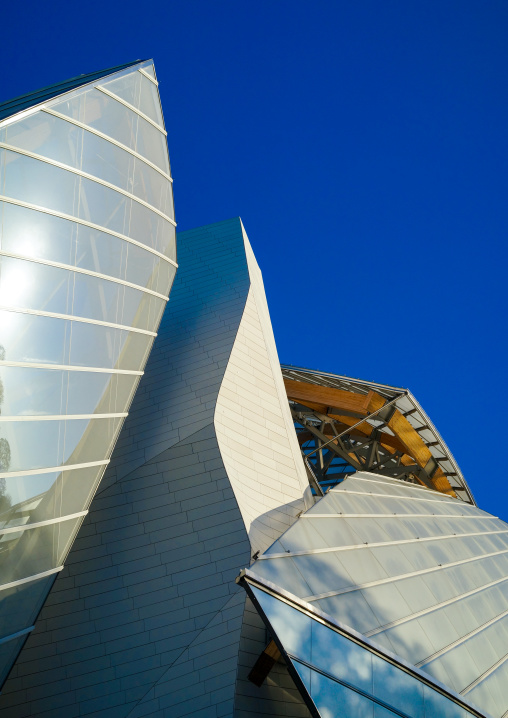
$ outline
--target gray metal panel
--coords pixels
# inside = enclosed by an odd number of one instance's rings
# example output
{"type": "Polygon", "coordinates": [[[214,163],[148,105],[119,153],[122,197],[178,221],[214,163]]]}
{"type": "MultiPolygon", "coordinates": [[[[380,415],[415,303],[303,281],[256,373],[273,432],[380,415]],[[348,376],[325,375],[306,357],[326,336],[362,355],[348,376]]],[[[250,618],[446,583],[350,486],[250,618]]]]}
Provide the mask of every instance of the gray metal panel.
{"type": "Polygon", "coordinates": [[[219,453],[213,423],[215,401],[224,369],[238,329],[249,287],[249,280],[239,219],[180,234],[179,260],[182,266],[153,351],[113,459],[64,569],[0,698],[0,705],[6,716],[28,714],[44,716],[71,715],[230,715],[233,708],[237,653],[245,598],[233,582],[239,568],[250,560],[250,544],[219,453]],[[40,657],[44,654],[51,660],[41,668],[40,657]]]}

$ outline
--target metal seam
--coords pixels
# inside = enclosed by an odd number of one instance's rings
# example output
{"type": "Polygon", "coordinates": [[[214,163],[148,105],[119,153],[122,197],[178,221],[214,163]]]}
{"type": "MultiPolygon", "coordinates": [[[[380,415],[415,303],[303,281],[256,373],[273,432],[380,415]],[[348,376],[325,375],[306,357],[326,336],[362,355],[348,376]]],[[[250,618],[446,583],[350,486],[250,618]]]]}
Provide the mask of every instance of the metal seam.
{"type": "Polygon", "coordinates": [[[37,211],[88,227],[121,239],[163,259],[177,268],[178,264],[173,260],[162,253],[134,239],[110,229],[77,217],[21,200],[15,198],[11,198],[4,195],[0,195],[0,201],[6,202],[15,205],[32,210],[37,211]]]}

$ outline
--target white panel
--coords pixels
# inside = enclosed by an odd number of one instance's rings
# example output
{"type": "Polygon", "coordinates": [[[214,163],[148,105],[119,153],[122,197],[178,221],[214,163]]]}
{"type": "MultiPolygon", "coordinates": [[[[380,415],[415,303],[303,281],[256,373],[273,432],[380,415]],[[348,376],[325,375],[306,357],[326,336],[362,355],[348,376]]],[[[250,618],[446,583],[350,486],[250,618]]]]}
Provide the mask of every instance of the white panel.
{"type": "Polygon", "coordinates": [[[286,530],[305,507],[303,497],[308,484],[293,425],[284,388],[260,271],[243,229],[251,285],[244,312],[224,376],[216,405],[215,424],[221,454],[248,532],[253,552],[264,550],[286,530]]]}

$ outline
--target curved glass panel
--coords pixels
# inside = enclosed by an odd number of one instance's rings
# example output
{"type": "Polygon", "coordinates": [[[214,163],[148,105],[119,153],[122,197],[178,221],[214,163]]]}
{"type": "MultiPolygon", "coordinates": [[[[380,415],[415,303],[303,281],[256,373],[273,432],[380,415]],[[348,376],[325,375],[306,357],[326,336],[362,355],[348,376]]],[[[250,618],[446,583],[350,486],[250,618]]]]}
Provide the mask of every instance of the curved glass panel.
{"type": "Polygon", "coordinates": [[[1,392],[0,413],[4,416],[27,416],[121,413],[130,402],[139,378],[135,375],[83,372],[12,366],[0,366],[0,388],[1,392]]]}
{"type": "Polygon", "coordinates": [[[131,105],[148,117],[160,127],[164,128],[157,87],[146,78],[139,72],[125,74],[124,76],[101,84],[107,90],[131,105]]]}
{"type": "MultiPolygon", "coordinates": [[[[55,216],[5,202],[0,202],[1,221],[0,226],[0,249],[5,252],[20,255],[27,258],[40,259],[77,267],[127,281],[163,294],[171,284],[176,270],[174,266],[143,248],[110,234],[55,216]]],[[[174,228],[168,232],[171,245],[175,243],[174,228]]],[[[170,248],[169,254],[175,254],[174,250],[170,248]]]]}
{"type": "Polygon", "coordinates": [[[434,718],[439,715],[451,718],[465,718],[475,714],[426,683],[417,675],[406,670],[367,646],[356,642],[352,637],[325,624],[319,616],[305,613],[297,607],[249,583],[248,589],[270,630],[274,633],[301,680],[302,687],[323,718],[331,718],[338,715],[375,717],[395,715],[404,718],[434,718]]]}
{"type": "Polygon", "coordinates": [[[18,632],[34,624],[40,609],[53,583],[55,576],[51,575],[46,577],[8,588],[2,589],[0,593],[0,598],[2,609],[0,613],[0,639],[18,632]]]}
{"type": "Polygon", "coordinates": [[[166,173],[170,175],[170,169],[165,136],[154,126],[124,105],[96,89],[87,89],[86,91],[74,93],[62,101],[60,100],[49,104],[51,109],[78,121],[112,138],[133,150],[154,164],[166,173]]]}
{"type": "MultiPolygon", "coordinates": [[[[59,213],[76,217],[129,237],[162,253],[170,246],[174,228],[170,222],[149,208],[115,190],[61,168],[12,151],[0,148],[0,186],[2,194],[13,199],[43,207],[59,213]]],[[[172,217],[173,211],[167,216],[172,217]]]]}
{"type": "Polygon", "coordinates": [[[40,316],[0,310],[0,355],[3,360],[14,362],[51,364],[139,371],[144,365],[153,341],[153,337],[145,334],[135,333],[120,329],[56,318],[40,316]]]}
{"type": "Polygon", "coordinates": [[[171,183],[155,169],[130,153],[105,139],[65,120],[45,112],[39,112],[0,129],[0,142],[34,153],[85,172],[131,193],[165,213],[171,212],[171,183]]]}
{"type": "Polygon", "coordinates": [[[4,682],[12,666],[27,637],[26,634],[22,636],[7,642],[0,644],[0,686],[4,682]]]}
{"type": "MultiPolygon", "coordinates": [[[[30,114],[10,116],[0,129],[0,193],[0,477],[0,601],[3,586],[60,567],[83,518],[69,518],[86,510],[107,464],[153,342],[176,270],[166,259],[176,256],[174,214],[166,135],[136,111],[98,89],[96,81],[38,106],[30,114]],[[64,316],[42,316],[41,312],[64,316]]],[[[162,124],[157,87],[138,71],[139,63],[108,77],[120,95],[134,91],[135,108],[162,124]]],[[[4,605],[13,616],[12,624],[18,631],[28,627],[53,579],[47,579],[40,595],[37,581],[6,589],[4,605]]],[[[24,638],[0,645],[0,671],[16,654],[24,638]]]]}
{"type": "Polygon", "coordinates": [[[56,568],[61,565],[65,558],[76,533],[81,523],[82,518],[74,518],[44,526],[17,532],[2,533],[0,528],[0,571],[4,582],[9,583],[56,568]]]}
{"type": "Polygon", "coordinates": [[[5,421],[0,422],[0,472],[16,472],[34,469],[93,462],[101,460],[110,455],[113,445],[122,422],[121,418],[107,418],[39,421],[30,417],[28,420],[15,422],[5,421]]]}
{"type": "Polygon", "coordinates": [[[105,467],[101,465],[68,470],[18,476],[10,476],[6,474],[0,485],[0,529],[20,527],[78,513],[87,508],[105,467]]]}

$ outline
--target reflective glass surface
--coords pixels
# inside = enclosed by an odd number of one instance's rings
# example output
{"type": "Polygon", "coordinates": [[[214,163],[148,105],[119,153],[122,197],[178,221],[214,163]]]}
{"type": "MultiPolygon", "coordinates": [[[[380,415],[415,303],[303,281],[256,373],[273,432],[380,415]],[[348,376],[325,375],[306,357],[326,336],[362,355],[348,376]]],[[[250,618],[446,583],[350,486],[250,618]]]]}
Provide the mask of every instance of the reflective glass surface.
{"type": "MultiPolygon", "coordinates": [[[[165,134],[152,123],[164,127],[157,87],[134,66],[108,76],[107,83],[120,99],[115,99],[98,89],[98,81],[55,98],[24,116],[14,115],[0,125],[0,145],[0,204],[0,598],[11,625],[0,624],[0,636],[26,628],[34,619],[53,579],[25,583],[2,590],[6,583],[17,582],[62,565],[82,518],[68,518],[86,510],[97,487],[120,430],[126,413],[148,356],[176,270],[166,259],[176,257],[175,225],[165,217],[174,217],[172,186],[165,134]]],[[[23,640],[0,644],[0,667],[12,660],[23,640]]]]}
{"type": "Polygon", "coordinates": [[[30,576],[47,571],[62,565],[82,520],[76,518],[40,527],[16,532],[0,533],[0,569],[3,582],[8,583],[30,576]]]}
{"type": "Polygon", "coordinates": [[[0,355],[7,361],[81,366],[85,367],[112,368],[124,370],[140,370],[145,362],[154,337],[145,334],[135,333],[120,329],[56,318],[40,316],[0,310],[0,355]]]}
{"type": "Polygon", "coordinates": [[[432,718],[444,716],[451,718],[465,718],[471,713],[448,697],[422,682],[418,677],[409,673],[395,664],[320,621],[318,617],[306,614],[282,600],[252,585],[250,589],[274,633],[292,662],[307,692],[323,718],[366,716],[370,717],[396,715],[408,718],[432,718]]]}
{"type": "Polygon", "coordinates": [[[139,377],[132,375],[68,371],[26,367],[0,366],[0,383],[3,393],[0,411],[3,416],[28,416],[121,413],[129,404],[139,377]]]}
{"type": "MultiPolygon", "coordinates": [[[[508,635],[508,524],[474,506],[400,481],[359,472],[348,478],[322,498],[284,533],[251,568],[255,574],[284,588],[425,671],[454,691],[460,692],[490,669],[505,655],[508,635]]],[[[486,711],[500,688],[500,677],[489,682],[491,699],[487,700],[485,691],[478,691],[486,711]]]]}
{"type": "Polygon", "coordinates": [[[104,138],[49,113],[39,112],[0,129],[0,141],[10,146],[31,152],[79,170],[112,184],[123,190],[131,193],[165,213],[171,212],[171,185],[164,176],[148,164],[120,147],[104,138]]]}
{"type": "Polygon", "coordinates": [[[54,574],[46,577],[1,590],[0,638],[6,637],[33,625],[44,600],[54,581],[54,574]]]}
{"type": "Polygon", "coordinates": [[[166,138],[159,130],[143,118],[109,96],[97,89],[89,89],[71,94],[64,100],[59,100],[49,104],[51,108],[60,113],[78,121],[112,138],[140,154],[168,174],[170,173],[169,161],[166,148],[166,138]]]}
{"type": "Polygon", "coordinates": [[[0,528],[10,528],[27,525],[81,512],[88,506],[104,468],[102,465],[58,471],[20,476],[11,476],[4,474],[5,478],[0,480],[0,528]]]}
{"type": "Polygon", "coordinates": [[[54,467],[62,465],[99,461],[110,455],[114,440],[122,422],[122,418],[106,418],[38,421],[31,418],[25,421],[0,421],[0,444],[2,451],[0,458],[0,471],[24,471],[32,469],[54,467]]]}

